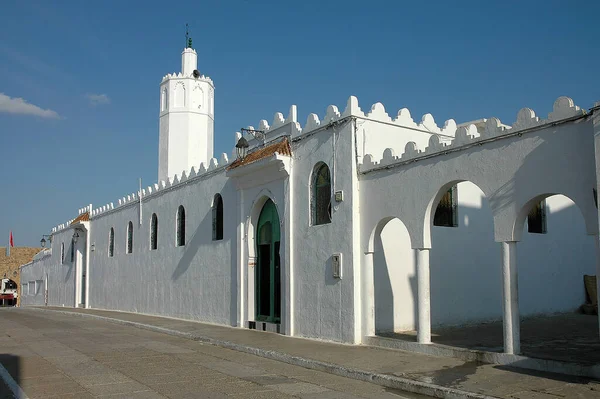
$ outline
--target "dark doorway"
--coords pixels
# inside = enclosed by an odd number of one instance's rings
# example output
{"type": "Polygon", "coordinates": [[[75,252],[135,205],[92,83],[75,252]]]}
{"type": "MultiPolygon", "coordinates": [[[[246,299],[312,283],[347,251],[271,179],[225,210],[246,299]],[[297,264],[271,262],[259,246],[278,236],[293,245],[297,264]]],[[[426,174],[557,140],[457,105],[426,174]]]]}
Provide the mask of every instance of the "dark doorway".
{"type": "Polygon", "coordinates": [[[280,228],[279,219],[276,207],[272,201],[268,200],[263,207],[258,222],[256,236],[256,252],[258,257],[257,261],[256,280],[256,320],[274,323],[280,323],[281,317],[281,281],[280,258],[279,252],[280,246],[280,228]]]}

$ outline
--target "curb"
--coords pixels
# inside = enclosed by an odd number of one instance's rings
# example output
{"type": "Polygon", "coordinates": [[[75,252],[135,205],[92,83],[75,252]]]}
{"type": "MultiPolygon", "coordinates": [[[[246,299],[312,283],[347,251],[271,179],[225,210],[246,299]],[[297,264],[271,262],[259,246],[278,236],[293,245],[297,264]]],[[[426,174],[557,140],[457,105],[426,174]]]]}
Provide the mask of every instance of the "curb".
{"type": "Polygon", "coordinates": [[[192,333],[188,333],[147,324],[92,314],[30,307],[29,309],[44,312],[53,312],[61,314],[92,318],[116,324],[130,326],[146,330],[167,334],[233,350],[314,370],[321,371],[340,376],[372,383],[386,387],[443,399],[498,399],[497,397],[475,393],[418,381],[391,375],[350,368],[336,364],[290,355],[285,353],[238,344],[228,341],[220,340],[192,333]]]}

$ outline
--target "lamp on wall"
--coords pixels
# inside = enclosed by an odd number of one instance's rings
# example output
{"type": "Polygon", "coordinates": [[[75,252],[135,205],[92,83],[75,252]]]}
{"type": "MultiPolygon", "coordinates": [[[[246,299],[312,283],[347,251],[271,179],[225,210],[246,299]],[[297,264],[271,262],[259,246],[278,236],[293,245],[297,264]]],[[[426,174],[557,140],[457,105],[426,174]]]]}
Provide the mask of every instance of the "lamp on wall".
{"type": "Polygon", "coordinates": [[[42,248],[45,248],[46,242],[47,242],[45,238],[48,237],[48,241],[49,241],[51,245],[52,239],[52,235],[43,235],[41,240],[40,243],[42,248]]]}
{"type": "Polygon", "coordinates": [[[238,160],[242,161],[246,158],[249,145],[248,141],[243,137],[243,133],[249,133],[255,138],[259,138],[263,141],[263,145],[266,137],[265,132],[261,130],[257,130],[245,128],[241,128],[242,137],[238,141],[236,144],[236,149],[238,160]]]}
{"type": "Polygon", "coordinates": [[[77,243],[79,237],[78,230],[77,228],[74,233],[72,239],[73,237],[73,242],[76,243],[77,243]]]}

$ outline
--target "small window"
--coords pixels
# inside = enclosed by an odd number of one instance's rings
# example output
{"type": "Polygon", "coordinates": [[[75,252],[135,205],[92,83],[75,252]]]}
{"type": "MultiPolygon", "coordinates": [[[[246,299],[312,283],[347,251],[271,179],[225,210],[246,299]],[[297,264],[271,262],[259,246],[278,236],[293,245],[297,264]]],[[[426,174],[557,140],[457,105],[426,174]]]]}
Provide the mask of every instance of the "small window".
{"type": "Polygon", "coordinates": [[[223,240],[223,202],[222,198],[220,194],[216,194],[214,198],[212,210],[212,214],[213,240],[223,240]]]}
{"type": "Polygon", "coordinates": [[[547,234],[546,215],[546,201],[542,199],[542,201],[536,204],[529,213],[527,221],[528,225],[528,232],[538,234],[547,234]]]}
{"type": "Polygon", "coordinates": [[[151,226],[150,245],[150,249],[152,250],[156,250],[157,248],[157,244],[158,222],[157,215],[153,212],[151,219],[151,226]]]}
{"type": "Polygon", "coordinates": [[[312,225],[319,225],[326,224],[331,222],[331,181],[329,168],[326,164],[322,163],[316,166],[312,183],[312,225]]]}
{"type": "Polygon", "coordinates": [[[129,221],[127,229],[127,243],[126,248],[127,248],[126,252],[127,254],[131,254],[132,253],[133,245],[133,222],[129,221]]]}
{"type": "Polygon", "coordinates": [[[24,283],[22,283],[21,286],[21,295],[26,296],[24,295],[28,295],[28,285],[24,283]]]}
{"type": "Polygon", "coordinates": [[[176,231],[176,246],[185,246],[185,211],[184,206],[180,205],[177,212],[176,231]]]}
{"type": "Polygon", "coordinates": [[[64,259],[65,255],[64,248],[64,243],[61,243],[61,264],[64,264],[64,259]]]}
{"type": "Polygon", "coordinates": [[[72,264],[75,260],[75,243],[74,239],[72,239],[71,243],[70,254],[71,262],[72,264]]]}
{"type": "Polygon", "coordinates": [[[458,227],[457,196],[457,186],[455,185],[446,192],[440,201],[437,207],[435,212],[433,225],[443,227],[458,227]]]}
{"type": "Polygon", "coordinates": [[[113,257],[114,255],[114,228],[111,227],[110,231],[109,232],[109,238],[108,255],[109,257],[113,257]]]}

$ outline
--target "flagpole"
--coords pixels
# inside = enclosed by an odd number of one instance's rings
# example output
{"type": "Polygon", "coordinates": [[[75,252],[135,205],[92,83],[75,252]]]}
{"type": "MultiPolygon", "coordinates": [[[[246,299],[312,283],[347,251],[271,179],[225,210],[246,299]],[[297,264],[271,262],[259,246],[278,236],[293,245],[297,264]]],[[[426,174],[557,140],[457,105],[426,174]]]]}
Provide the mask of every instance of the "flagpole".
{"type": "Polygon", "coordinates": [[[139,178],[139,196],[138,194],[139,200],[139,221],[140,227],[142,224],[142,178],[139,178]]]}

